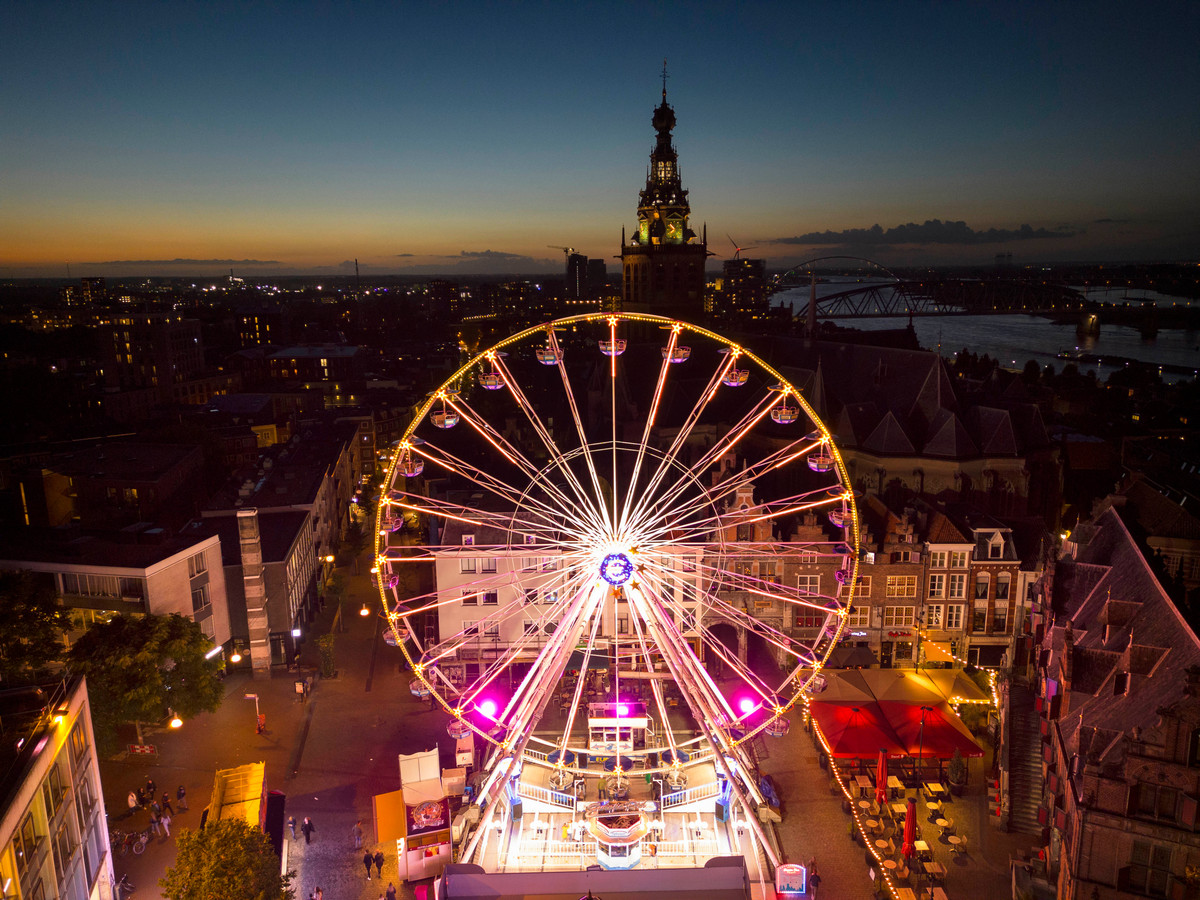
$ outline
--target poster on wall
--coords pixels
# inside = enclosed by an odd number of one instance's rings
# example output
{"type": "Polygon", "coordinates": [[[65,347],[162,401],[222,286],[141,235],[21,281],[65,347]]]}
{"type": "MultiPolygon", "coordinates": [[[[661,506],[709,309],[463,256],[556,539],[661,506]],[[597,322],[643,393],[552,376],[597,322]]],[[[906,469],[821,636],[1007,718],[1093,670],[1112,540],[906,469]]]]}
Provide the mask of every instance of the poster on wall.
{"type": "Polygon", "coordinates": [[[449,828],[450,822],[449,799],[443,798],[439,800],[423,801],[413,805],[406,805],[407,833],[410,838],[417,835],[436,830],[449,828]]]}

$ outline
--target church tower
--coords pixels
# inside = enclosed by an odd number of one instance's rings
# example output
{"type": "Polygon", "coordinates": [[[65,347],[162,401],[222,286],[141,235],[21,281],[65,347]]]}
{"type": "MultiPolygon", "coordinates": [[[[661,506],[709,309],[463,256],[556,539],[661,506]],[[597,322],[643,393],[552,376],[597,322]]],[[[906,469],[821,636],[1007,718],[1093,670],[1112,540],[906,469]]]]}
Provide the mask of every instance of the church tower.
{"type": "Polygon", "coordinates": [[[645,187],[639,198],[637,231],[629,242],[622,235],[622,293],[624,310],[698,319],[704,316],[705,261],[708,255],[705,241],[689,228],[690,209],[687,190],[682,188],[671,133],[676,123],[675,113],[666,98],[666,73],[664,65],[662,101],[651,119],[658,138],[650,156],[650,166],[645,187]]]}

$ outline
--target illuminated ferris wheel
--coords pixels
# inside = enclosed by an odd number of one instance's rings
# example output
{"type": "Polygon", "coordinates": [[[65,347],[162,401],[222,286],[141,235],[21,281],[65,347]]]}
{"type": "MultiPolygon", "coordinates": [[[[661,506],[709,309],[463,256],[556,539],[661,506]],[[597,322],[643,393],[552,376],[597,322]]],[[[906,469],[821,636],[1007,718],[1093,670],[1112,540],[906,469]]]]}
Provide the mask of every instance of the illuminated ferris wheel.
{"type": "Polygon", "coordinates": [[[410,689],[448,711],[452,736],[476,733],[506,753],[554,765],[559,784],[583,769],[588,753],[608,758],[618,779],[636,757],[638,770],[674,774],[689,751],[676,738],[681,716],[719,753],[734,754],[758,734],[779,734],[788,728],[787,712],[817,681],[822,663],[841,635],[857,570],[858,522],[850,483],[831,434],[796,387],[754,354],[705,328],[646,314],[592,314],[565,318],[519,332],[471,358],[425,401],[391,456],[377,515],[375,564],[392,635],[415,673],[410,689]],[[786,570],[786,559],[838,560],[837,582],[821,591],[786,570]],[[414,593],[408,572],[433,566],[436,590],[414,593]],[[798,521],[819,522],[822,537],[797,541],[791,529],[798,521]],[[428,530],[428,540],[414,545],[403,538],[415,523],[428,530]]]}

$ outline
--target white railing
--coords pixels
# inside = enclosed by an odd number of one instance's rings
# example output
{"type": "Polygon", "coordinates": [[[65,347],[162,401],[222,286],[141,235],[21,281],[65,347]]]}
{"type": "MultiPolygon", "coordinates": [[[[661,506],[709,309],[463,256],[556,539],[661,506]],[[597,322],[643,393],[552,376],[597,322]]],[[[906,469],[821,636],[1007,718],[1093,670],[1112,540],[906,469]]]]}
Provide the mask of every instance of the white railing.
{"type": "Polygon", "coordinates": [[[594,859],[598,851],[597,842],[581,842],[554,840],[549,840],[544,843],[544,856],[548,858],[572,858],[585,857],[594,859]]]}
{"type": "Polygon", "coordinates": [[[719,794],[720,789],[718,782],[715,781],[663,795],[660,806],[664,810],[715,797],[719,794]]]}
{"type": "MultiPolygon", "coordinates": [[[[715,856],[717,852],[716,840],[708,839],[706,840],[656,842],[656,855],[660,857],[693,857],[702,858],[715,856]]],[[[642,854],[645,855],[645,847],[642,854]]]]}
{"type": "Polygon", "coordinates": [[[549,762],[547,753],[541,751],[530,749],[527,747],[524,752],[524,755],[529,758],[538,760],[544,762],[549,762]]]}
{"type": "Polygon", "coordinates": [[[523,782],[519,782],[517,791],[519,796],[528,799],[537,801],[554,807],[574,811],[576,804],[574,795],[552,790],[523,782]]]}

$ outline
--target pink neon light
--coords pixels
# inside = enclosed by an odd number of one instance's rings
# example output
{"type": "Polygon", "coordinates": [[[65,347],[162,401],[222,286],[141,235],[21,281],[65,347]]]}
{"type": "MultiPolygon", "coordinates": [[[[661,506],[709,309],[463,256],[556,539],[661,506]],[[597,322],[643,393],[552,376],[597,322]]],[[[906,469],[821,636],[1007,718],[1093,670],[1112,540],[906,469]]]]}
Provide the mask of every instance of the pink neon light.
{"type": "Polygon", "coordinates": [[[478,704],[476,708],[481,714],[489,719],[494,720],[498,709],[497,703],[493,700],[487,699],[478,704]]]}
{"type": "Polygon", "coordinates": [[[619,717],[627,716],[629,713],[629,707],[625,704],[618,704],[616,710],[618,718],[619,717]]]}

